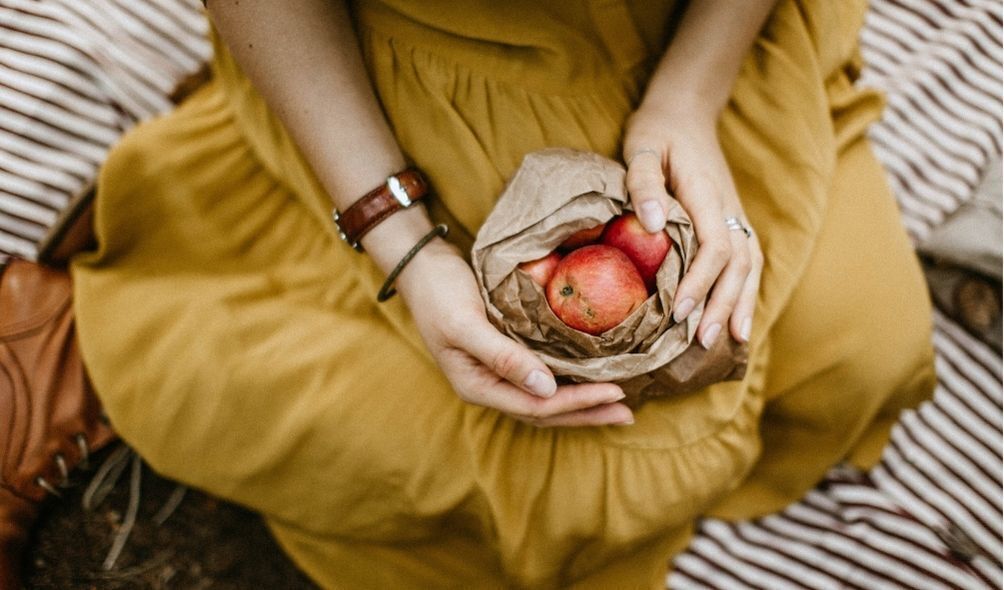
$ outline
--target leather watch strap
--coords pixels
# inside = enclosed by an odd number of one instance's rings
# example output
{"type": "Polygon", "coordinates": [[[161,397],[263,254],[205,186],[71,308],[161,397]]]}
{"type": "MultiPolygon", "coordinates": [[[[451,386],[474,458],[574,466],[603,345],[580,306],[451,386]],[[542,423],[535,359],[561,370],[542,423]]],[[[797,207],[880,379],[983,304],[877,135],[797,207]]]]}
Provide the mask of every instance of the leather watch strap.
{"type": "Polygon", "coordinates": [[[418,170],[410,168],[387,178],[384,184],[371,191],[341,213],[336,209],[333,213],[334,220],[339,229],[339,236],[358,251],[362,251],[360,241],[365,234],[396,211],[407,207],[427,194],[428,186],[424,178],[418,170]]]}

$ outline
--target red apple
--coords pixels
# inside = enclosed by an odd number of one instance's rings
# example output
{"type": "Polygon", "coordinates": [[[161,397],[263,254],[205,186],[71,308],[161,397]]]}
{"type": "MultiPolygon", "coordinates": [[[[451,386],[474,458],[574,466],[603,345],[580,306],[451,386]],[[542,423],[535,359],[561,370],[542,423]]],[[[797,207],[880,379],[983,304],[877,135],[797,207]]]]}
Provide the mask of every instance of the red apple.
{"type": "Polygon", "coordinates": [[[518,265],[518,268],[529,274],[532,279],[542,287],[546,287],[548,282],[554,274],[561,258],[558,252],[552,252],[541,258],[535,260],[523,262],[518,265]]]}
{"type": "Polygon", "coordinates": [[[656,274],[672,245],[672,240],[665,231],[650,233],[644,228],[634,213],[627,212],[609,221],[603,236],[602,243],[616,248],[623,252],[636,266],[647,288],[651,293],[655,288],[656,274]]]}
{"type": "Polygon", "coordinates": [[[637,270],[625,254],[613,247],[602,245],[591,245],[574,250],[561,260],[547,287],[546,293],[548,302],[557,317],[570,327],[594,335],[600,334],[619,324],[644,302],[648,295],[642,279],[637,270]]]}
{"type": "Polygon", "coordinates": [[[605,224],[601,224],[594,227],[583,229],[574,233],[564,240],[558,247],[561,251],[570,251],[580,247],[598,242],[605,228],[605,224]]]}

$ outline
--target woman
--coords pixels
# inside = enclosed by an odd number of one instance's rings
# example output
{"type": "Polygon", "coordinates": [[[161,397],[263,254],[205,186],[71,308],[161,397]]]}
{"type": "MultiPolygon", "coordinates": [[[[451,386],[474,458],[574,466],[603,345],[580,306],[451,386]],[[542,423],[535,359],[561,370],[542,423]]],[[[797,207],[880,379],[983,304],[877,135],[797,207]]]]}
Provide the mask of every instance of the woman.
{"type": "Polygon", "coordinates": [[[703,514],[740,518],[776,510],[803,494],[832,465],[846,458],[865,468],[875,461],[895,415],[931,392],[930,314],[921,275],[863,131],[882,108],[877,95],[854,87],[856,34],[864,6],[845,3],[700,2],[684,7],[668,2],[466,2],[392,0],[264,2],[211,0],[207,6],[219,33],[213,80],[172,115],[135,130],[114,151],[101,178],[95,222],[100,248],[73,265],[83,354],[114,425],[160,472],[260,510],[286,551],[325,587],[656,587],[664,583],[668,557],[685,546],[693,519],[703,514]],[[751,343],[747,378],[628,410],[616,384],[557,386],[545,364],[489,325],[463,253],[523,154],[548,146],[564,146],[624,158],[631,201],[650,230],[662,226],[668,189],[692,216],[702,249],[675,296],[677,320],[710,295],[697,335],[705,345],[726,336],[751,343]],[[340,241],[330,218],[332,205],[342,211],[411,161],[428,176],[435,196],[388,216],[362,238],[363,254],[340,241]],[[379,305],[373,298],[387,276],[435,223],[450,226],[449,242],[436,237],[420,250],[395,280],[399,296],[379,305]]]}

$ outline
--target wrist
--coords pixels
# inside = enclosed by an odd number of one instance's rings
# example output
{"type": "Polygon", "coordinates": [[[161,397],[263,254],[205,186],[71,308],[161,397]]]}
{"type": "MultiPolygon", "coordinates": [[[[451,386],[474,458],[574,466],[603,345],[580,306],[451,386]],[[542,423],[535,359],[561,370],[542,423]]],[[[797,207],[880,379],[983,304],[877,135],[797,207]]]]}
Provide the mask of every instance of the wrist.
{"type": "Polygon", "coordinates": [[[384,274],[389,274],[414,245],[433,228],[425,207],[420,204],[416,204],[411,207],[396,212],[379,223],[362,238],[361,243],[365,251],[384,274]]]}
{"type": "MultiPolygon", "coordinates": [[[[466,266],[456,248],[451,244],[441,237],[436,237],[420,250],[398,276],[396,282],[396,289],[406,301],[411,301],[414,295],[421,292],[429,293],[428,288],[436,289],[436,281],[443,271],[449,264],[458,260],[466,266]]],[[[419,297],[419,300],[428,300],[419,297]]]]}
{"type": "Polygon", "coordinates": [[[630,117],[625,126],[623,145],[623,157],[626,162],[639,152],[656,150],[665,158],[670,144],[683,140],[689,145],[688,149],[693,149],[696,144],[705,144],[710,141],[717,141],[717,120],[716,116],[696,108],[690,110],[680,102],[673,105],[642,105],[630,117]]]}
{"type": "Polygon", "coordinates": [[[724,104],[720,105],[704,96],[698,90],[690,89],[672,93],[653,91],[646,92],[645,96],[627,124],[629,128],[634,124],[654,130],[680,127],[684,126],[692,128],[715,128],[724,104]]]}

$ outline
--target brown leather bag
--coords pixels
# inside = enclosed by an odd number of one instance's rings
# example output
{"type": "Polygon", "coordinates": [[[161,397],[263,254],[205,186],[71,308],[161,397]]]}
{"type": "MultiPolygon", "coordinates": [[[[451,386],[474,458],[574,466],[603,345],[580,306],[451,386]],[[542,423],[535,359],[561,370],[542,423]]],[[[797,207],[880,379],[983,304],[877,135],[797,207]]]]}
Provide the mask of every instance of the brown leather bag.
{"type": "Polygon", "coordinates": [[[11,260],[0,276],[0,590],[20,588],[18,570],[30,530],[38,514],[40,503],[49,495],[58,494],[59,487],[67,484],[70,471],[87,460],[90,453],[114,440],[117,436],[102,418],[100,404],[89,384],[76,341],[70,279],[67,273],[20,260],[11,260]]]}

